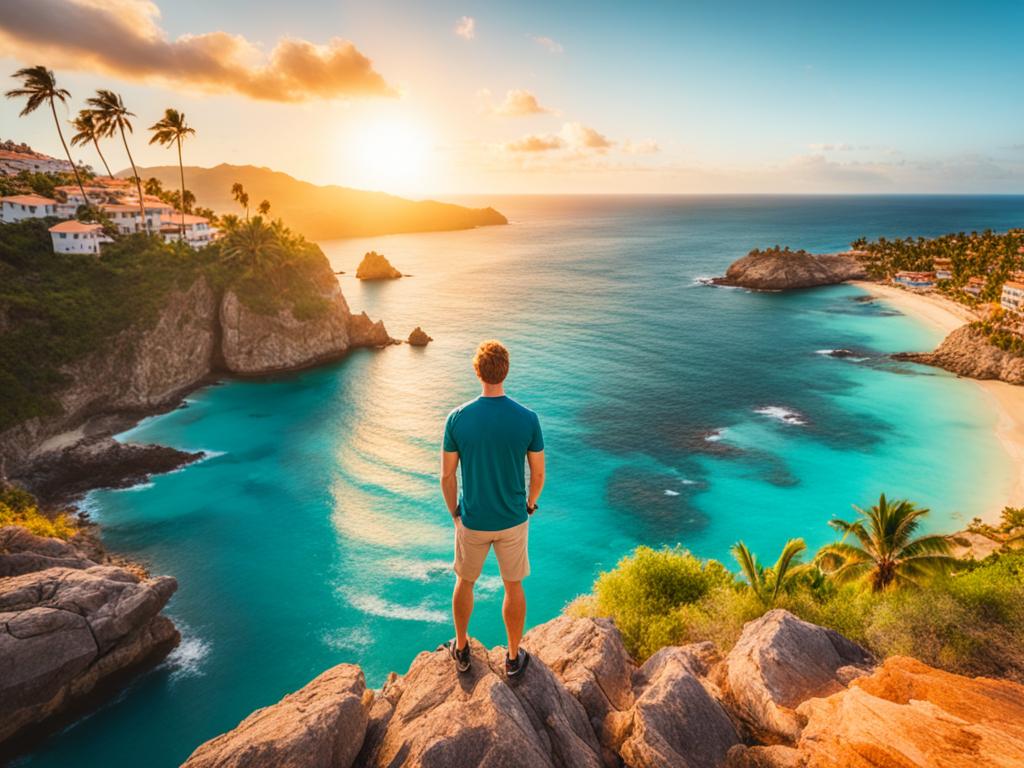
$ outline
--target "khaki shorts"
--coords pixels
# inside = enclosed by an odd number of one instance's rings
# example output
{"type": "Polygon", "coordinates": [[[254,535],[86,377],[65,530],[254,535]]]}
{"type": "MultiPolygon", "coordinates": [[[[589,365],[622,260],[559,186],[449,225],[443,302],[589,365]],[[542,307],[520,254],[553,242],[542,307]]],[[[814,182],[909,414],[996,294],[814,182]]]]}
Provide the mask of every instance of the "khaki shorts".
{"type": "Polygon", "coordinates": [[[515,582],[521,581],[529,575],[530,569],[528,555],[528,533],[529,521],[506,529],[494,531],[483,531],[468,529],[459,521],[456,525],[454,570],[459,577],[466,581],[475,582],[480,576],[484,562],[492,545],[496,555],[501,576],[504,581],[515,582]]]}

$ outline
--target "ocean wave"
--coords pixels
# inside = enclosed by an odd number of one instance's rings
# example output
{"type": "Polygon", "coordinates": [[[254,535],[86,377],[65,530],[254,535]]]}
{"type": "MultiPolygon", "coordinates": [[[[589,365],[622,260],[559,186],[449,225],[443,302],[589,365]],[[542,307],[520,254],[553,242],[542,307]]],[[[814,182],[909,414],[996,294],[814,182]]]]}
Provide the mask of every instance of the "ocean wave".
{"type": "Polygon", "coordinates": [[[367,627],[357,627],[355,628],[341,628],[324,633],[321,638],[325,645],[333,650],[342,651],[359,652],[369,647],[373,641],[373,635],[367,627]]]}
{"type": "Polygon", "coordinates": [[[706,442],[717,442],[723,439],[727,433],[727,429],[723,427],[712,431],[708,433],[703,437],[706,442]]]}
{"type": "Polygon", "coordinates": [[[347,596],[348,601],[356,608],[366,614],[391,619],[437,623],[447,623],[450,619],[449,611],[432,608],[424,605],[410,606],[395,603],[375,595],[358,594],[347,596]]]}
{"type": "Polygon", "coordinates": [[[781,406],[765,406],[763,407],[754,409],[755,413],[769,417],[787,424],[802,426],[808,423],[797,411],[781,406]]]}
{"type": "Polygon", "coordinates": [[[862,356],[858,356],[849,349],[840,348],[838,349],[824,349],[816,350],[815,354],[841,359],[847,359],[856,362],[863,362],[869,358],[862,356]]]}
{"type": "Polygon", "coordinates": [[[155,483],[148,481],[144,481],[135,485],[120,489],[119,490],[126,492],[134,492],[146,490],[154,487],[155,483]]]}
{"type": "Polygon", "coordinates": [[[162,665],[171,671],[170,678],[172,682],[191,677],[198,677],[205,674],[203,667],[210,654],[212,647],[208,641],[196,635],[190,634],[187,627],[183,627],[179,624],[182,635],[182,639],[178,646],[169,653],[162,665]]]}
{"type": "Polygon", "coordinates": [[[403,558],[397,557],[385,560],[384,565],[388,571],[397,576],[419,582],[427,582],[439,576],[446,576],[452,572],[452,561],[439,559],[427,560],[418,560],[411,558],[403,558]]]}
{"type": "Polygon", "coordinates": [[[674,497],[681,495],[678,491],[674,491],[669,489],[665,489],[664,492],[664,496],[674,497]]]}

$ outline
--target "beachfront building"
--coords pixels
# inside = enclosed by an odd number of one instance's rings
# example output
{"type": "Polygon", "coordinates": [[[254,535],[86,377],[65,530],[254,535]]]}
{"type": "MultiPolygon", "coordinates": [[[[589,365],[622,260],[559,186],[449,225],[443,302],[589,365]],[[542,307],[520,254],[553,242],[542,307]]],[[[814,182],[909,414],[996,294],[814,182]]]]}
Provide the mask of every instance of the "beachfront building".
{"type": "Polygon", "coordinates": [[[987,281],[983,278],[974,276],[969,278],[963,288],[964,292],[975,297],[978,297],[984,289],[987,281]]]}
{"type": "Polygon", "coordinates": [[[901,271],[897,271],[892,279],[892,283],[914,290],[923,290],[932,288],[935,283],[936,276],[935,272],[901,271]]]}
{"type": "Polygon", "coordinates": [[[933,266],[936,280],[940,281],[944,281],[952,279],[952,260],[947,258],[934,259],[933,266]]]}
{"type": "Polygon", "coordinates": [[[32,218],[44,218],[48,216],[57,216],[57,200],[33,194],[7,196],[0,198],[0,222],[9,223],[32,218]]]}
{"type": "Polygon", "coordinates": [[[7,141],[0,148],[0,174],[12,176],[24,171],[39,173],[50,173],[71,172],[71,165],[65,160],[60,160],[32,151],[26,144],[14,145],[13,142],[7,141]]]}
{"type": "Polygon", "coordinates": [[[1024,281],[1014,279],[1006,281],[1002,288],[1000,298],[1000,306],[1005,310],[1013,312],[1020,312],[1024,306],[1024,281]]]}
{"type": "Polygon", "coordinates": [[[49,228],[53,245],[54,252],[68,254],[99,254],[101,242],[109,242],[109,238],[104,235],[101,225],[93,223],[85,223],[73,219],[61,222],[49,228]]]}
{"type": "MultiPolygon", "coordinates": [[[[200,248],[212,242],[217,237],[217,230],[210,225],[209,219],[201,216],[190,214],[184,214],[184,239],[192,248],[200,248]]],[[[161,234],[166,242],[176,242],[180,236],[182,218],[180,213],[175,213],[166,219],[160,229],[161,234]]]]}

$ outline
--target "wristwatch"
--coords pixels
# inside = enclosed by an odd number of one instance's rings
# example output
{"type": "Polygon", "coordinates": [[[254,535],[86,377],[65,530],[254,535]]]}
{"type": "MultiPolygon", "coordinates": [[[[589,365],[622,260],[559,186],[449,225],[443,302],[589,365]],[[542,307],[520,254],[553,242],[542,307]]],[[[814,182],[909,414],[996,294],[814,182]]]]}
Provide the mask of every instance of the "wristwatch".
{"type": "Polygon", "coordinates": [[[527,508],[528,515],[532,515],[534,513],[539,509],[539,505],[535,504],[531,506],[528,503],[527,508]]]}

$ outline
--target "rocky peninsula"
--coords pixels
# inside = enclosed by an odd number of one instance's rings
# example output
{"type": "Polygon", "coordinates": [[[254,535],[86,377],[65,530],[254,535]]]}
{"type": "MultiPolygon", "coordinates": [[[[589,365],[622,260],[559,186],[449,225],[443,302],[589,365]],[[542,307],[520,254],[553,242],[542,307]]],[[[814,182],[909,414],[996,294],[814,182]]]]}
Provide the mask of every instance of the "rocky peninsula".
{"type": "Polygon", "coordinates": [[[850,253],[826,254],[813,254],[803,250],[794,251],[777,247],[765,250],[755,249],[730,265],[724,277],[716,278],[712,281],[715,285],[742,287],[754,290],[774,291],[830,285],[867,277],[867,273],[860,261],[850,253]]]}
{"type": "Polygon", "coordinates": [[[0,527],[0,744],[0,762],[4,750],[16,748],[19,741],[31,740],[81,712],[93,700],[116,687],[119,682],[163,658],[181,640],[177,628],[160,612],[178,587],[175,579],[167,576],[151,578],[137,567],[116,564],[88,534],[81,534],[71,541],[35,536],[16,526],[0,527]]]}
{"type": "Polygon", "coordinates": [[[876,661],[867,651],[838,634],[776,609],[747,624],[733,649],[723,656],[710,642],[664,648],[639,666],[630,658],[612,621],[562,616],[529,631],[523,642],[535,659],[518,682],[510,683],[502,673],[501,647],[489,651],[474,642],[471,672],[459,677],[445,651],[420,653],[404,676],[391,675],[380,691],[368,690],[360,667],[344,663],[327,671],[299,691],[249,716],[235,729],[198,747],[183,768],[256,768],[287,765],[296,768],[404,767],[443,768],[564,766],[574,768],[808,768],[812,766],[1012,766],[1024,761],[1024,686],[1011,682],[949,674],[902,656],[876,661]]]}
{"type": "Polygon", "coordinates": [[[933,352],[919,353],[903,353],[893,356],[899,359],[935,366],[959,375],[981,380],[997,380],[1017,385],[1024,384],[1024,357],[1001,349],[993,344],[982,330],[972,325],[964,325],[950,333],[933,352]]]}

